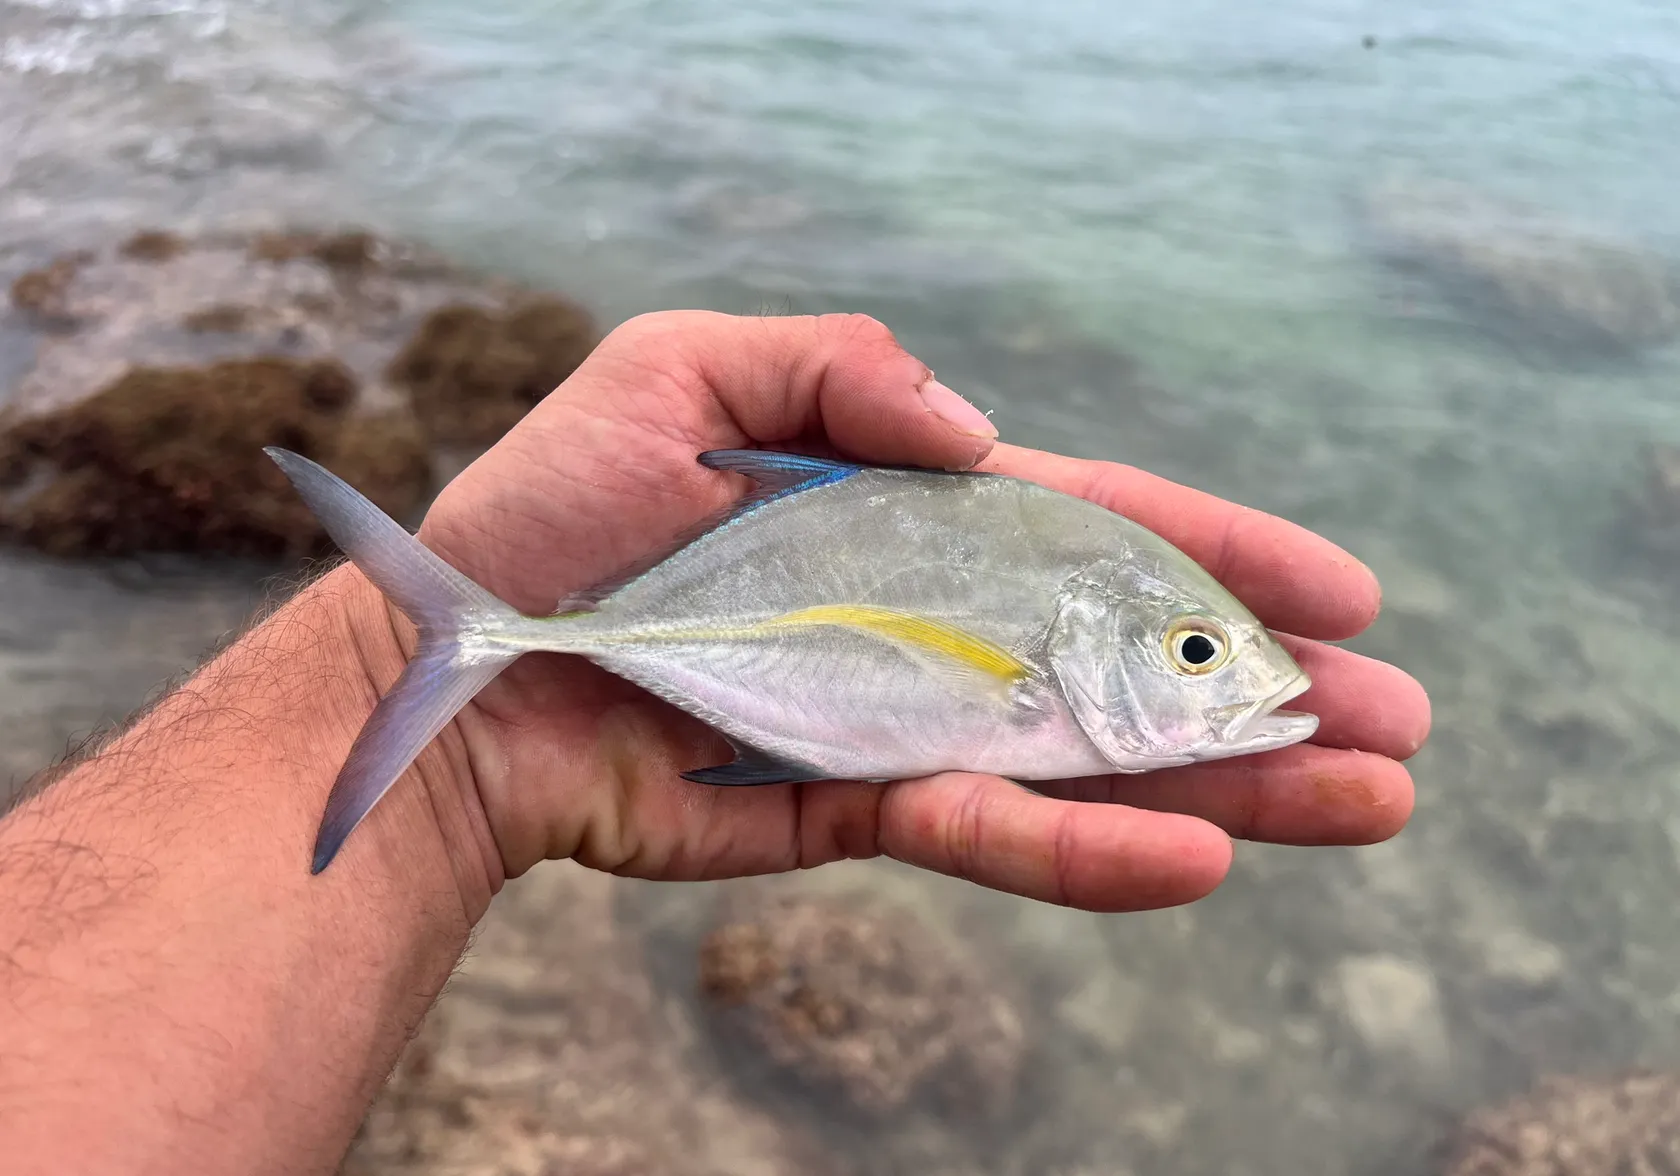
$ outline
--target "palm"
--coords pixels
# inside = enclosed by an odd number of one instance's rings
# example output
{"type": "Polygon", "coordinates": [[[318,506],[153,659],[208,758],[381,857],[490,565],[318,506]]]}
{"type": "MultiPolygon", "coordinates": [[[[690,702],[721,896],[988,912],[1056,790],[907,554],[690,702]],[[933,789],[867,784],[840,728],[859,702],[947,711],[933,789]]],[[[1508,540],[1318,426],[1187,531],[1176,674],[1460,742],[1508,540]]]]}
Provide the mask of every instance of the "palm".
{"type": "MultiPolygon", "coordinates": [[[[479,797],[509,873],[547,857],[573,856],[596,868],[659,878],[703,878],[781,870],[881,852],[1010,890],[1097,909],[1154,906],[1199,897],[1222,878],[1230,854],[1226,833],[1271,840],[1361,842],[1392,835],[1410,812],[1410,780],[1398,762],[1421,744],[1429,716],[1421,690],[1399,671],[1322,645],[1294,643],[1316,686],[1302,703],[1322,715],[1317,744],[1252,759],[1137,777],[1077,781],[1043,790],[1069,799],[1128,802],[1079,805],[1028,793],[995,778],[954,774],[884,787],[843,782],[715,790],[680,780],[680,770],[729,759],[728,744],[699,722],[578,658],[534,654],[520,661],[482,692],[457,723],[471,754],[479,797]]],[[[518,608],[537,613],[659,551],[740,491],[693,460],[700,450],[760,444],[815,446],[878,462],[963,467],[989,446],[924,409],[915,391],[926,371],[868,319],[740,320],[708,315],[662,315],[634,321],[616,331],[572,377],[439,496],[421,534],[442,556],[518,608]]],[[[1213,568],[1269,625],[1314,637],[1337,638],[1359,631],[1375,612],[1375,586],[1353,560],[1299,529],[1118,467],[997,446],[983,465],[1085,496],[1146,523],[1213,568]]]]}

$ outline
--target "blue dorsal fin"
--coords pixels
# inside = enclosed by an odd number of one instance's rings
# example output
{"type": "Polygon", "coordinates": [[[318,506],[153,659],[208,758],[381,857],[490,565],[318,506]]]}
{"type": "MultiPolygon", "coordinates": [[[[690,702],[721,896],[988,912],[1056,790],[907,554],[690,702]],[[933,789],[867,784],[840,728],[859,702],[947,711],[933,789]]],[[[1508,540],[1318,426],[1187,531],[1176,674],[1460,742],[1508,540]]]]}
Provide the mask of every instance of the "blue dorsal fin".
{"type": "Polygon", "coordinates": [[[746,449],[705,451],[696,458],[700,464],[722,472],[741,473],[759,484],[738,500],[714,512],[679,533],[677,537],[656,552],[632,563],[609,578],[560,600],[555,612],[588,610],[701,537],[744,516],[768,502],[821,485],[833,484],[865,469],[861,465],[788,453],[746,449]]]}
{"type": "Polygon", "coordinates": [[[856,464],[797,454],[747,449],[705,451],[698,456],[699,463],[715,470],[740,473],[759,483],[761,487],[777,493],[790,492],[804,487],[806,483],[837,481],[864,468],[856,464]]]}

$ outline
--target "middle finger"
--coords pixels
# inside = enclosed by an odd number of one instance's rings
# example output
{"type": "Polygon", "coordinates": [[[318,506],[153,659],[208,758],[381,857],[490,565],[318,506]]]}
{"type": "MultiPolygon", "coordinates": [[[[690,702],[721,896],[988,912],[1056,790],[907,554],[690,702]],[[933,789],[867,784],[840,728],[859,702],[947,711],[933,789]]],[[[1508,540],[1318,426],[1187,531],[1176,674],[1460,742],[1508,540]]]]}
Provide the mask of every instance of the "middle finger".
{"type": "Polygon", "coordinates": [[[1372,572],[1338,545],[1298,525],[1122,464],[1073,458],[998,443],[979,469],[1020,477],[1083,498],[1138,522],[1195,559],[1268,625],[1325,639],[1343,639],[1361,633],[1374,619],[1380,607],[1380,589],[1372,572]]]}
{"type": "Polygon", "coordinates": [[[1320,746],[1363,750],[1403,761],[1417,753],[1427,739],[1431,723],[1431,706],[1422,685],[1398,667],[1341,648],[1285,634],[1273,634],[1310,677],[1313,686],[1288,707],[1318,715],[1321,723],[1309,741],[1320,746]]]}

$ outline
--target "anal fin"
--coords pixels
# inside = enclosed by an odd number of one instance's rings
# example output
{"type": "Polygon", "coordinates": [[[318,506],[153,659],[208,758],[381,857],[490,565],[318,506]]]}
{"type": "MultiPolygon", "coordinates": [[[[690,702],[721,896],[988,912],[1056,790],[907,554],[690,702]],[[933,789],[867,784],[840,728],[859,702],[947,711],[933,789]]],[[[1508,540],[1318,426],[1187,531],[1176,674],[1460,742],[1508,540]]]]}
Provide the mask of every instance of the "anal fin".
{"type": "Polygon", "coordinates": [[[805,782],[829,779],[828,775],[796,762],[783,760],[730,739],[736,754],[731,762],[683,772],[681,778],[697,783],[721,786],[753,786],[805,782]]]}

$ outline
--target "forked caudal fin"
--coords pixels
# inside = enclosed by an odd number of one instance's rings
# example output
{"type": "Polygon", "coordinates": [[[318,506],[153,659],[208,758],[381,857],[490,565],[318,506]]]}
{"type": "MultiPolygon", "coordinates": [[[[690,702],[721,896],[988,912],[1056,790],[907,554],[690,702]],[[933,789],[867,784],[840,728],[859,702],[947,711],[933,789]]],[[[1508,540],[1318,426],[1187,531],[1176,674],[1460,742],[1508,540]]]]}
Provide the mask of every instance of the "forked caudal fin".
{"type": "Polygon", "coordinates": [[[334,542],[378,588],[408,616],[418,629],[418,650],[389,692],[382,698],[356,738],[331,791],[317,835],[311,872],[318,875],[333,859],[349,835],[426,746],[473,697],[523,652],[497,644],[484,630],[516,626],[523,618],[519,613],[457,571],[347,483],[311,460],[275,446],[264,450],[279,465],[334,542]]]}

